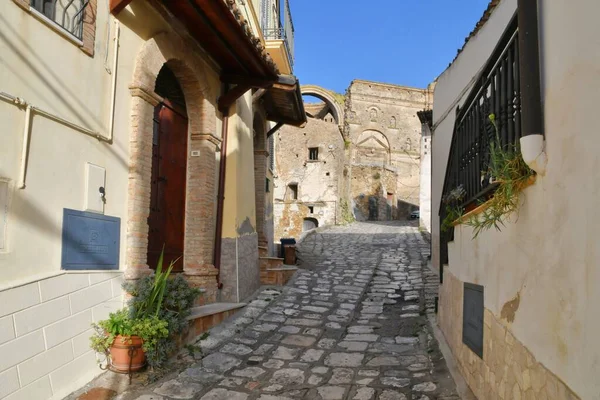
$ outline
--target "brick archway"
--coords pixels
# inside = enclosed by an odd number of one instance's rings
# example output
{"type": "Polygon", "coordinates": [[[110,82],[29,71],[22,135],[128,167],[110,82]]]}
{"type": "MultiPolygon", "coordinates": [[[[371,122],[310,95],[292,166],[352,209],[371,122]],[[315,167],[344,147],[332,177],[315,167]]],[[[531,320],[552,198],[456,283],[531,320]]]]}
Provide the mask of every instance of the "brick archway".
{"type": "Polygon", "coordinates": [[[220,139],[216,129],[216,113],[214,105],[208,99],[214,99],[205,70],[205,62],[188,50],[190,45],[174,34],[161,33],[145,43],[137,56],[132,83],[129,88],[132,98],[129,173],[126,260],[126,279],[136,279],[151,272],[147,264],[146,256],[148,241],[148,228],[147,219],[149,215],[153,120],[154,107],[163,100],[154,92],[158,73],[165,63],[173,71],[184,93],[188,117],[188,143],[184,259],[184,272],[199,286],[210,288],[214,285],[216,294],[216,270],[212,264],[215,223],[213,210],[216,200],[216,162],[215,155],[220,139]]]}

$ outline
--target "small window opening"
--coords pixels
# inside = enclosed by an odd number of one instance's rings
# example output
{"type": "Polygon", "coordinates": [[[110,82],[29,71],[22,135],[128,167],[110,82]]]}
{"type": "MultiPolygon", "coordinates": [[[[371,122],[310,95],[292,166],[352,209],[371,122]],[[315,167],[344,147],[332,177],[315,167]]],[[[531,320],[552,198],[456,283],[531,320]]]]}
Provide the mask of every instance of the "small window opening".
{"type": "Polygon", "coordinates": [[[330,173],[328,172],[327,171],[326,176],[330,176],[330,173]]]}
{"type": "Polygon", "coordinates": [[[266,193],[269,193],[270,191],[270,181],[267,177],[266,179],[266,184],[265,189],[266,193]]]}
{"type": "Polygon", "coordinates": [[[297,200],[298,198],[298,184],[289,184],[288,187],[288,200],[297,200]]]}
{"type": "Polygon", "coordinates": [[[318,160],[318,148],[309,148],[309,160],[315,161],[318,160]]]}
{"type": "Polygon", "coordinates": [[[308,206],[309,212],[309,213],[313,214],[314,212],[314,206],[308,206]]]}

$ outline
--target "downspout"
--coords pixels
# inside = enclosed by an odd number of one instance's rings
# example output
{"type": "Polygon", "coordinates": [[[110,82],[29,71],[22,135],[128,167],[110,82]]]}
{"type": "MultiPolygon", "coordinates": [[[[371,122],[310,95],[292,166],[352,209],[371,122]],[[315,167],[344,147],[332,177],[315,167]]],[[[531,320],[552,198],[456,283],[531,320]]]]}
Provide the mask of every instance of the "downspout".
{"type": "Polygon", "coordinates": [[[220,155],[219,181],[218,184],[217,207],[214,254],[214,264],[217,271],[217,285],[218,289],[222,289],[223,285],[220,278],[221,262],[222,234],[224,199],[226,165],[227,149],[227,138],[229,114],[229,107],[224,111],[222,111],[222,139],[220,155]]]}
{"type": "Polygon", "coordinates": [[[521,113],[522,135],[520,142],[522,155],[524,160],[530,168],[540,175],[545,175],[547,162],[547,156],[545,152],[545,147],[542,112],[541,91],[538,23],[538,6],[536,0],[518,0],[519,51],[520,65],[521,99],[521,113]]]}

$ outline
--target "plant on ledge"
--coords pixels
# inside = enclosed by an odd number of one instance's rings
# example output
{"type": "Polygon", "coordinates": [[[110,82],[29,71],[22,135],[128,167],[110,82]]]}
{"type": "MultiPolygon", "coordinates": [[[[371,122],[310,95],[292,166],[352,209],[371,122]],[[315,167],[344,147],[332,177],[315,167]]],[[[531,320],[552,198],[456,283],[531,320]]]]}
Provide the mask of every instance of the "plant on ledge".
{"type": "Polygon", "coordinates": [[[490,114],[489,119],[495,129],[496,137],[490,144],[490,162],[486,175],[491,177],[492,181],[498,185],[491,198],[487,201],[485,210],[480,214],[471,216],[465,223],[474,229],[474,239],[480,233],[493,227],[500,231],[507,217],[518,211],[519,206],[520,194],[528,180],[535,174],[523,160],[520,150],[516,145],[512,144],[502,147],[494,114],[490,114]]]}
{"type": "Polygon", "coordinates": [[[154,315],[167,323],[169,335],[160,339],[157,346],[146,352],[148,364],[155,369],[160,369],[164,364],[170,355],[176,348],[176,339],[189,325],[187,318],[190,314],[195,301],[200,294],[200,289],[191,287],[182,275],[178,274],[173,278],[169,278],[170,272],[176,261],[172,262],[167,272],[162,272],[163,257],[161,253],[155,275],[147,276],[135,282],[127,282],[123,284],[123,289],[132,296],[128,302],[131,318],[142,318],[148,315],[154,315]]]}
{"type": "Polygon", "coordinates": [[[445,205],[445,212],[446,214],[441,226],[442,232],[446,232],[452,228],[457,220],[461,218],[464,212],[464,208],[461,205],[464,199],[466,192],[463,186],[459,184],[459,186],[448,193],[442,200],[445,205]]]}

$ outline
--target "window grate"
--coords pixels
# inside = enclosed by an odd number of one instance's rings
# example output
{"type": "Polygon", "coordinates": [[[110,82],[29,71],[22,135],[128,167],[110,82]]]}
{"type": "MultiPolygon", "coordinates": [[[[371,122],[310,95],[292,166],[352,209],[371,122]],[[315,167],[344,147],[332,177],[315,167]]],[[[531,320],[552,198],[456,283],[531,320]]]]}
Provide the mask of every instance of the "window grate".
{"type": "Polygon", "coordinates": [[[313,161],[317,161],[318,159],[318,148],[309,148],[309,160],[313,161]]]}
{"type": "Polygon", "coordinates": [[[83,37],[83,29],[85,13],[89,0],[67,0],[59,2],[56,0],[31,0],[30,7],[81,41],[83,37]]]}

